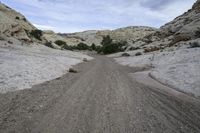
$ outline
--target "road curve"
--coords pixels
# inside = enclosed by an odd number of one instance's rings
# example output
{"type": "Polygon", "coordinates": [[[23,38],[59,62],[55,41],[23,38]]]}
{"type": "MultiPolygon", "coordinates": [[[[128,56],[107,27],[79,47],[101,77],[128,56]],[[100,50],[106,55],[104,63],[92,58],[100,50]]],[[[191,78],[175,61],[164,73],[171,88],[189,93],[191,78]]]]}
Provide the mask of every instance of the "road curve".
{"type": "Polygon", "coordinates": [[[116,63],[110,58],[102,56],[98,56],[95,60],[75,66],[75,68],[79,71],[77,74],[69,73],[60,78],[35,86],[28,90],[18,91],[0,95],[0,133],[196,133],[200,132],[200,103],[198,99],[191,100],[187,100],[169,94],[164,91],[147,86],[137,82],[128,74],[135,71],[137,71],[132,68],[121,66],[116,63]]]}

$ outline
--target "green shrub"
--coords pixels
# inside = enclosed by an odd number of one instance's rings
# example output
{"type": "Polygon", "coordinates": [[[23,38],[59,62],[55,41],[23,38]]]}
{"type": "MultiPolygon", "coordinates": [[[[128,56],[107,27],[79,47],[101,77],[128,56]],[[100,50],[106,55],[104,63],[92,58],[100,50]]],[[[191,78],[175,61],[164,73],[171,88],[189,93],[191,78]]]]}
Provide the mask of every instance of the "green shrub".
{"type": "Polygon", "coordinates": [[[114,44],[108,44],[110,45],[103,46],[102,49],[103,54],[109,54],[117,52],[117,48],[119,48],[114,44]]]}
{"type": "Polygon", "coordinates": [[[44,45],[51,48],[54,48],[51,42],[46,42],[44,45]]]}
{"type": "Polygon", "coordinates": [[[105,36],[104,36],[102,41],[101,44],[103,46],[109,45],[112,44],[112,40],[109,35],[105,36]]]}
{"type": "Polygon", "coordinates": [[[139,56],[143,54],[141,52],[137,52],[135,55],[135,56],[139,56]]]}
{"type": "Polygon", "coordinates": [[[69,71],[71,73],[77,73],[78,71],[72,68],[70,68],[69,71]]]}
{"type": "Polygon", "coordinates": [[[41,40],[42,32],[41,30],[32,30],[30,34],[31,35],[35,38],[39,40],[41,40]]]}
{"type": "Polygon", "coordinates": [[[59,40],[58,39],[55,43],[60,46],[62,46],[63,49],[74,51],[72,50],[92,50],[92,48],[86,44],[82,43],[77,44],[79,45],[73,46],[67,45],[66,42],[59,40]]]}
{"type": "Polygon", "coordinates": [[[132,51],[140,49],[140,47],[132,47],[128,50],[132,51]]]}
{"type": "Polygon", "coordinates": [[[131,56],[130,55],[129,53],[124,53],[120,56],[127,57],[131,56]]]}
{"type": "Polygon", "coordinates": [[[125,46],[127,46],[127,44],[128,43],[124,42],[113,43],[113,41],[110,37],[109,35],[105,36],[104,36],[102,41],[101,44],[102,46],[101,47],[97,47],[96,50],[98,53],[109,54],[119,52],[121,52],[125,50],[125,46]]]}
{"type": "Polygon", "coordinates": [[[102,46],[96,46],[96,50],[95,50],[98,54],[102,53],[102,46]]]}
{"type": "Polygon", "coordinates": [[[57,41],[53,42],[59,46],[63,46],[66,45],[66,42],[61,40],[55,40],[57,41]]]}
{"type": "Polygon", "coordinates": [[[91,45],[91,49],[96,51],[96,45],[94,43],[91,45]]]}
{"type": "Polygon", "coordinates": [[[126,48],[122,48],[127,44],[120,42],[118,43],[114,43],[108,44],[102,47],[102,50],[103,54],[110,54],[119,52],[123,52],[125,49],[126,48]]]}
{"type": "Polygon", "coordinates": [[[195,37],[200,38],[200,28],[198,28],[198,29],[195,33],[195,37]]]}
{"type": "Polygon", "coordinates": [[[19,20],[20,19],[17,15],[15,18],[15,19],[19,20]]]}
{"type": "Polygon", "coordinates": [[[113,43],[111,38],[109,37],[111,36],[105,36],[103,39],[101,44],[102,44],[101,52],[104,54],[110,54],[118,52],[122,52],[125,51],[127,44],[127,42],[119,42],[113,43]]]}
{"type": "Polygon", "coordinates": [[[89,50],[90,49],[88,45],[83,43],[79,43],[76,47],[77,50],[89,50]]]}
{"type": "Polygon", "coordinates": [[[72,51],[76,49],[76,46],[71,46],[66,44],[62,46],[63,49],[70,50],[72,51]]]}

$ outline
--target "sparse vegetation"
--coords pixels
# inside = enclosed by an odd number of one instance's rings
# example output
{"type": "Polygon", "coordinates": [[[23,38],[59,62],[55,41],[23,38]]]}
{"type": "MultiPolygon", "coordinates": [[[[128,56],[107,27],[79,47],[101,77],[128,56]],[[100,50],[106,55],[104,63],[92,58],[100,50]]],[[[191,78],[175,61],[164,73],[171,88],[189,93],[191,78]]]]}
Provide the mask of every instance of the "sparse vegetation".
{"type": "Polygon", "coordinates": [[[109,35],[105,36],[104,36],[102,41],[101,44],[103,46],[109,45],[112,44],[113,40],[111,39],[109,35]]]}
{"type": "Polygon", "coordinates": [[[75,46],[70,46],[66,44],[61,47],[66,50],[71,50],[71,51],[75,50],[75,46]]]}
{"type": "Polygon", "coordinates": [[[127,46],[127,42],[119,42],[113,43],[113,41],[108,34],[107,36],[103,37],[102,44],[101,42],[102,47],[98,50],[98,53],[109,54],[115,53],[118,52],[123,52],[125,50],[125,46],[127,46]]]}
{"type": "Polygon", "coordinates": [[[195,37],[200,38],[200,28],[198,28],[198,29],[195,33],[195,37]]]}
{"type": "Polygon", "coordinates": [[[137,52],[135,55],[135,56],[139,56],[143,54],[141,52],[137,52]]]}
{"type": "Polygon", "coordinates": [[[172,41],[169,45],[169,47],[171,47],[175,45],[177,43],[182,41],[186,41],[191,40],[191,37],[185,34],[177,34],[179,35],[175,35],[172,41]]]}
{"type": "Polygon", "coordinates": [[[10,44],[13,44],[13,42],[9,40],[10,41],[6,41],[10,44]]]}
{"type": "Polygon", "coordinates": [[[94,43],[91,45],[91,49],[95,51],[96,51],[96,45],[94,43]]]}
{"type": "Polygon", "coordinates": [[[20,19],[17,15],[15,18],[15,19],[19,20],[20,19]]]}
{"type": "Polygon", "coordinates": [[[90,48],[87,44],[81,43],[79,43],[76,47],[77,50],[90,50],[90,48]]]}
{"type": "Polygon", "coordinates": [[[67,45],[65,41],[60,40],[56,40],[58,41],[53,42],[59,46],[61,46],[65,47],[65,45],[67,45]]]}
{"type": "Polygon", "coordinates": [[[121,56],[125,57],[129,57],[131,55],[127,53],[123,53],[121,56]]]}
{"type": "Polygon", "coordinates": [[[87,46],[89,45],[82,43],[77,44],[79,45],[73,46],[69,45],[65,42],[61,40],[57,40],[56,42],[55,40],[55,44],[59,45],[60,46],[64,49],[73,51],[74,50],[92,50],[92,46],[87,46]]]}
{"type": "Polygon", "coordinates": [[[160,50],[160,48],[158,47],[152,47],[148,48],[145,48],[144,51],[145,53],[152,52],[160,50]]]}
{"type": "Polygon", "coordinates": [[[132,51],[140,49],[139,47],[130,47],[130,49],[128,50],[132,51]]]}
{"type": "Polygon", "coordinates": [[[119,52],[123,52],[125,49],[122,47],[126,45],[125,43],[120,42],[118,43],[112,43],[108,45],[102,47],[102,50],[103,54],[110,54],[119,52]]]}
{"type": "Polygon", "coordinates": [[[51,42],[46,42],[44,45],[51,48],[54,48],[51,42]]]}
{"type": "Polygon", "coordinates": [[[31,35],[35,38],[41,41],[42,31],[40,30],[32,30],[30,34],[31,35]]]}
{"type": "Polygon", "coordinates": [[[100,54],[101,52],[102,54],[102,46],[96,46],[96,47],[95,51],[100,54]]]}
{"type": "Polygon", "coordinates": [[[72,68],[70,68],[69,71],[71,73],[77,73],[78,71],[72,68]]]}
{"type": "Polygon", "coordinates": [[[93,50],[98,52],[96,53],[103,54],[109,54],[118,52],[122,52],[126,49],[127,43],[125,42],[119,42],[113,43],[112,38],[111,40],[110,36],[105,36],[102,41],[102,46],[97,46],[94,44],[93,44],[90,46],[89,46],[86,44],[82,42],[75,46],[71,46],[66,44],[67,43],[61,40],[59,40],[55,41],[56,44],[60,46],[64,49],[69,50],[88,50],[92,51],[93,50]]]}

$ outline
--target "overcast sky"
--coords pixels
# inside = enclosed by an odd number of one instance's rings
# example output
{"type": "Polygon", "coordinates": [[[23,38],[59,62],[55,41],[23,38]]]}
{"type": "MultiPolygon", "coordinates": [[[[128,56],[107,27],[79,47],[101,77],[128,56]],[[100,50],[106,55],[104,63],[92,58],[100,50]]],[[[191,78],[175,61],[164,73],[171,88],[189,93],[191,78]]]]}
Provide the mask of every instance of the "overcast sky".
{"type": "Polygon", "coordinates": [[[193,3],[197,0],[0,0],[4,3],[18,11],[24,15],[37,27],[41,29],[48,29],[53,30],[57,32],[75,32],[87,30],[104,29],[112,29],[129,26],[146,26],[159,27],[175,18],[176,16],[180,15],[192,7],[193,3]]]}

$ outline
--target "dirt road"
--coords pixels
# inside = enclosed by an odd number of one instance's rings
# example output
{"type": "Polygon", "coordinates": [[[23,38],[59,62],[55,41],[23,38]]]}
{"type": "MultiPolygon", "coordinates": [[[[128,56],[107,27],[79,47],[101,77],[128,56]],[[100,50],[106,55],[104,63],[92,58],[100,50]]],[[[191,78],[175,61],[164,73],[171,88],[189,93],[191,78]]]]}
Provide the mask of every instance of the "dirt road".
{"type": "Polygon", "coordinates": [[[81,64],[75,67],[80,72],[76,74],[69,73],[60,78],[35,86],[28,90],[19,91],[0,95],[0,133],[144,133],[142,132],[151,133],[200,133],[200,102],[194,99],[188,100],[176,97],[158,89],[149,87],[135,81],[128,74],[137,70],[134,69],[118,65],[112,59],[101,56],[90,62],[81,64]]]}

